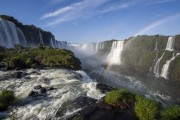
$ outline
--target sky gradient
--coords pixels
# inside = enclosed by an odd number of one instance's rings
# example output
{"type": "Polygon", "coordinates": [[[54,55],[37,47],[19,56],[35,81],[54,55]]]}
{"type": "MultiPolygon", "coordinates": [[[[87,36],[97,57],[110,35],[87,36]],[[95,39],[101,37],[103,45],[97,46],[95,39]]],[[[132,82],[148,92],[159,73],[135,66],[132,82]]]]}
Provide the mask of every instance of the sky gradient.
{"type": "Polygon", "coordinates": [[[13,16],[24,24],[33,24],[43,29],[51,32],[55,35],[56,39],[62,41],[66,41],[70,43],[81,43],[98,42],[106,40],[115,39],[122,40],[135,35],[143,34],[154,35],[154,34],[171,35],[180,34],[180,0],[0,0],[0,14],[3,14],[13,16]]]}

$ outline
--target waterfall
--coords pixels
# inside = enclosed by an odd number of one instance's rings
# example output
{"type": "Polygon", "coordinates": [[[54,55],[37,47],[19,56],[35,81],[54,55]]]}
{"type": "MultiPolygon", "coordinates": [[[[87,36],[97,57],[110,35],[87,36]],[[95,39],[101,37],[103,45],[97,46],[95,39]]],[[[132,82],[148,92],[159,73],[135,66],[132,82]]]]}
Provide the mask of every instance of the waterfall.
{"type": "Polygon", "coordinates": [[[54,48],[55,48],[55,47],[52,37],[51,38],[51,47],[54,48]]]}
{"type": "Polygon", "coordinates": [[[157,51],[156,54],[156,56],[154,60],[153,61],[153,65],[150,67],[149,72],[151,72],[153,68],[153,66],[155,62],[158,58],[159,51],[157,51]]]}
{"type": "Polygon", "coordinates": [[[21,39],[24,43],[26,43],[26,39],[23,33],[20,29],[16,27],[14,23],[4,20],[0,19],[0,29],[1,27],[0,32],[0,45],[4,47],[10,48],[14,47],[15,44],[20,44],[24,46],[24,45],[25,44],[21,43],[21,39]]]}
{"type": "Polygon", "coordinates": [[[24,34],[21,29],[17,28],[18,32],[18,35],[20,40],[20,44],[24,45],[22,46],[27,46],[27,41],[24,35],[24,34]]]}
{"type": "Polygon", "coordinates": [[[169,67],[172,61],[175,60],[176,57],[180,55],[180,53],[177,53],[176,56],[174,52],[173,55],[171,59],[166,61],[167,62],[163,65],[161,75],[160,76],[166,79],[168,79],[168,75],[169,67]]]}
{"type": "Polygon", "coordinates": [[[159,71],[160,67],[160,63],[165,53],[165,51],[162,55],[157,61],[154,67],[154,73],[158,78],[160,76],[160,72],[159,71]]]}
{"type": "Polygon", "coordinates": [[[98,42],[100,43],[96,43],[95,48],[95,52],[96,54],[99,50],[104,49],[104,42],[98,42]]]}
{"type": "Polygon", "coordinates": [[[8,24],[10,28],[9,31],[10,29],[10,33],[12,33],[11,36],[12,34],[12,39],[13,39],[15,44],[20,44],[20,41],[19,41],[17,29],[14,23],[10,22],[8,23],[10,24],[8,24]]]}
{"type": "Polygon", "coordinates": [[[42,45],[44,45],[44,44],[41,32],[39,30],[39,38],[42,45]]]}
{"type": "Polygon", "coordinates": [[[5,47],[10,48],[14,46],[13,40],[9,30],[9,24],[8,26],[9,22],[4,20],[0,19],[0,29],[1,27],[0,32],[0,36],[1,40],[0,38],[1,44],[1,45],[5,47]]]}
{"type": "Polygon", "coordinates": [[[167,43],[165,51],[166,50],[173,51],[174,41],[174,37],[169,37],[167,43]]]}
{"type": "Polygon", "coordinates": [[[121,53],[123,49],[124,43],[124,41],[114,41],[112,44],[111,50],[107,57],[108,64],[109,63],[112,65],[120,65],[121,63],[121,53]]]}

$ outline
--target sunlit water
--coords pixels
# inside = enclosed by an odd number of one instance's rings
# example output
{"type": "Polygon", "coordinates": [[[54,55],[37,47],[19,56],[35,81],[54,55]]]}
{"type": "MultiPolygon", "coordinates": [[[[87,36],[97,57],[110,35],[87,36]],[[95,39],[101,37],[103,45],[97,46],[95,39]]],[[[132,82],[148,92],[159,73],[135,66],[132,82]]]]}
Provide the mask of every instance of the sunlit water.
{"type": "MultiPolygon", "coordinates": [[[[16,104],[16,105],[12,107],[12,109],[6,112],[2,113],[0,113],[0,116],[5,116],[9,114],[15,114],[15,117],[19,119],[25,120],[29,119],[42,120],[49,119],[55,117],[56,114],[59,108],[61,108],[61,107],[63,103],[81,96],[87,96],[91,98],[98,99],[105,95],[95,88],[97,83],[87,76],[85,72],[81,71],[75,71],[60,69],[54,69],[50,70],[41,70],[37,72],[39,73],[32,73],[31,74],[32,70],[28,70],[26,71],[30,74],[25,77],[21,79],[11,79],[3,81],[0,81],[0,89],[7,89],[15,91],[15,95],[20,100],[19,105],[16,104]],[[43,94],[37,98],[28,97],[29,93],[34,90],[34,86],[37,86],[35,85],[40,85],[43,87],[48,88],[52,87],[56,89],[52,90],[48,90],[46,94],[43,94]]],[[[71,111],[72,110],[67,110],[67,112],[62,117],[70,115],[80,110],[82,108],[76,108],[71,111]]],[[[6,74],[5,72],[1,72],[0,75],[6,74]]]]}

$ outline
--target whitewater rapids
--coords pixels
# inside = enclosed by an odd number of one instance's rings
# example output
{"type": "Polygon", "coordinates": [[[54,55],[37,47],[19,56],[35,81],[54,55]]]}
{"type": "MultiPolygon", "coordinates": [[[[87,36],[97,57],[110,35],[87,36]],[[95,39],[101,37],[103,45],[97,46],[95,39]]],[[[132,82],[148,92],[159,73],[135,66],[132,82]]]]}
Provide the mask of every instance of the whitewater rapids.
{"type": "MultiPolygon", "coordinates": [[[[49,119],[55,117],[57,111],[61,108],[62,104],[70,100],[73,100],[81,96],[89,97],[97,100],[104,96],[97,88],[96,90],[96,85],[97,83],[92,80],[89,76],[87,76],[85,72],[81,71],[75,71],[62,69],[40,70],[36,72],[32,72],[35,71],[31,69],[26,71],[27,75],[21,79],[11,78],[7,80],[0,81],[0,89],[4,89],[13,90],[15,93],[16,99],[17,97],[19,102],[18,102],[9,110],[5,112],[4,113],[0,112],[0,119],[3,115],[5,116],[10,115],[14,115],[18,119],[25,120],[30,119],[40,120],[44,120],[49,119]],[[47,89],[52,87],[55,89],[51,90],[48,90],[44,96],[43,94],[37,98],[28,97],[31,91],[34,91],[34,87],[38,85],[41,85],[42,87],[47,89]]],[[[73,109],[72,111],[68,110],[67,111],[62,117],[72,114],[82,109],[80,108],[76,108],[78,109],[73,109]]],[[[6,74],[6,72],[0,72],[0,76],[6,74]]],[[[6,118],[4,119],[8,119],[10,118],[6,118]]]]}

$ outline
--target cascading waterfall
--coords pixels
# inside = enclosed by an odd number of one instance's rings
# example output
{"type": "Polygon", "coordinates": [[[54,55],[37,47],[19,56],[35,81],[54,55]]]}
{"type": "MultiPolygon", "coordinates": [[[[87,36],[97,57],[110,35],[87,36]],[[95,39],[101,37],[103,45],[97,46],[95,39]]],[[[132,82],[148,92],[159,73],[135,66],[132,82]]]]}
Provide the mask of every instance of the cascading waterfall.
{"type": "Polygon", "coordinates": [[[165,53],[165,51],[162,55],[157,61],[154,67],[154,73],[156,76],[157,77],[161,76],[160,75],[160,63],[165,53]]]}
{"type": "Polygon", "coordinates": [[[104,49],[104,42],[99,42],[101,43],[96,43],[95,49],[95,53],[97,53],[99,50],[104,49]]]}
{"type": "Polygon", "coordinates": [[[172,61],[175,60],[176,57],[180,55],[180,53],[177,53],[176,56],[174,52],[173,55],[171,59],[166,61],[167,62],[163,65],[162,69],[161,74],[160,76],[166,79],[168,79],[168,75],[169,67],[172,61]]]}
{"type": "Polygon", "coordinates": [[[51,38],[51,47],[54,48],[55,48],[55,47],[52,37],[51,38]]]}
{"type": "Polygon", "coordinates": [[[16,44],[20,44],[20,41],[19,41],[17,29],[14,23],[10,22],[8,23],[10,24],[8,24],[10,28],[9,30],[11,31],[9,32],[13,34],[11,34],[13,39],[14,39],[14,43],[16,44]]]}
{"type": "Polygon", "coordinates": [[[27,43],[26,42],[26,39],[23,33],[20,29],[16,27],[14,23],[4,20],[0,19],[0,42],[1,46],[5,47],[10,48],[14,47],[15,44],[19,44],[23,46],[27,46],[23,44],[27,43]],[[20,42],[23,41],[23,43],[20,42]]]}
{"type": "Polygon", "coordinates": [[[114,65],[120,65],[121,63],[121,53],[123,49],[124,43],[124,41],[114,41],[112,44],[111,50],[107,57],[107,60],[109,64],[114,65]]]}
{"type": "Polygon", "coordinates": [[[173,51],[174,41],[174,37],[169,37],[167,42],[166,49],[164,50],[173,51]]]}
{"type": "Polygon", "coordinates": [[[156,56],[154,60],[153,61],[153,65],[150,67],[149,72],[152,72],[153,68],[153,66],[155,62],[158,58],[159,51],[157,51],[156,54],[156,56]]]}
{"type": "Polygon", "coordinates": [[[43,38],[41,32],[39,30],[39,39],[42,45],[44,45],[43,38]]]}
{"type": "Polygon", "coordinates": [[[20,41],[20,44],[23,44],[23,46],[27,46],[27,41],[24,35],[24,34],[21,29],[17,28],[20,41]]]}

